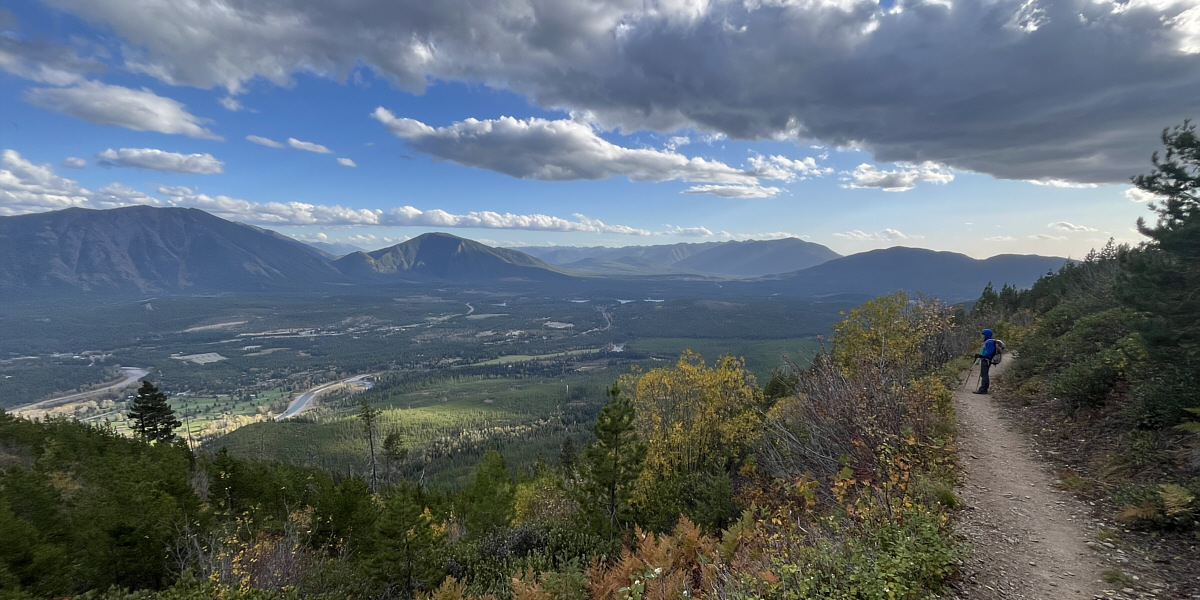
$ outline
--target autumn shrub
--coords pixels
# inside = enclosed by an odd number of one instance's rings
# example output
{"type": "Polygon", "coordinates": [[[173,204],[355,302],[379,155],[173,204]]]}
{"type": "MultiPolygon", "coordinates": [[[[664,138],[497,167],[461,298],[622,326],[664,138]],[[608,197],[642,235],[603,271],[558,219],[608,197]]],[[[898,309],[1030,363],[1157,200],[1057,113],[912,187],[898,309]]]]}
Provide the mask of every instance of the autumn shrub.
{"type": "Polygon", "coordinates": [[[792,523],[777,518],[765,524],[767,530],[755,561],[742,567],[737,575],[728,579],[722,596],[729,599],[746,600],[753,598],[791,599],[878,600],[933,598],[943,589],[943,583],[958,561],[959,553],[949,541],[947,519],[942,515],[914,506],[902,510],[898,518],[877,514],[865,514],[856,519],[829,517],[810,523],[792,523]]]}

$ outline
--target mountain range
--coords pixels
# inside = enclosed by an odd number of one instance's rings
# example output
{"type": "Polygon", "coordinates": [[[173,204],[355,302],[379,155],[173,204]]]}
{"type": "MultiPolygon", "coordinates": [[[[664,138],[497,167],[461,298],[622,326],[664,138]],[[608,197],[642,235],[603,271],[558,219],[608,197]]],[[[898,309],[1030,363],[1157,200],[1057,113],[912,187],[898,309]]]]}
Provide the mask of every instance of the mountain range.
{"type": "Polygon", "coordinates": [[[496,248],[445,233],[429,233],[374,252],[353,252],[340,257],[263,228],[227,221],[197,209],[135,206],[108,210],[73,209],[0,218],[0,296],[16,299],[69,298],[158,294],[245,294],[271,292],[326,292],[351,289],[363,290],[447,283],[470,285],[501,283],[531,287],[560,286],[564,290],[604,289],[701,285],[744,294],[785,294],[806,297],[843,295],[874,296],[901,289],[924,292],[948,300],[974,299],[988,281],[1024,287],[1065,263],[1063,258],[1008,255],[978,260],[960,254],[899,247],[842,257],[822,245],[795,239],[614,248],[496,248]]]}
{"type": "Polygon", "coordinates": [[[599,247],[522,247],[514,248],[571,271],[600,274],[658,274],[685,273],[731,277],[756,277],[805,269],[839,257],[837,253],[824,246],[795,238],[786,239],[696,243],[649,246],[631,246],[615,248],[599,247]]]}

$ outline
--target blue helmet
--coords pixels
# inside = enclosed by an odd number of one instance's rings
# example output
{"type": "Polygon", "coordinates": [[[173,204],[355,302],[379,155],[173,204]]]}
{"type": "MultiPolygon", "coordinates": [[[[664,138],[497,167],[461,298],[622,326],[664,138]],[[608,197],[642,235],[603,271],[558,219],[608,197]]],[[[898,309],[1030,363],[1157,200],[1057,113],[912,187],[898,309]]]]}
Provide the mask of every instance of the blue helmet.
{"type": "Polygon", "coordinates": [[[990,329],[986,328],[982,330],[982,335],[985,340],[992,339],[993,335],[993,331],[990,329]]]}

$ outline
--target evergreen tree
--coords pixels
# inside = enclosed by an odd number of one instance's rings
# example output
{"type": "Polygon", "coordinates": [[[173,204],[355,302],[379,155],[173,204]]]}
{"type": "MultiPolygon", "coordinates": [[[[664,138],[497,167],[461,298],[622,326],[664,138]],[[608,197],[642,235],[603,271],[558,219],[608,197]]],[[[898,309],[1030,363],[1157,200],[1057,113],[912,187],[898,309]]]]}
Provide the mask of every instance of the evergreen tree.
{"type": "Polygon", "coordinates": [[[376,427],[381,410],[372,408],[365,398],[360,402],[360,409],[359,418],[362,420],[368,448],[368,468],[370,472],[370,476],[369,483],[371,492],[374,493],[378,491],[378,481],[376,451],[375,447],[376,427]]]}
{"type": "Polygon", "coordinates": [[[503,457],[494,449],[489,449],[485,454],[477,470],[474,482],[463,492],[461,516],[469,534],[480,535],[494,527],[505,527],[510,525],[514,514],[515,496],[515,488],[503,457]]]}
{"type": "Polygon", "coordinates": [[[367,561],[376,578],[387,585],[402,598],[412,598],[416,590],[432,588],[437,585],[445,575],[443,568],[444,562],[441,550],[445,534],[444,527],[437,523],[428,509],[424,507],[420,490],[400,490],[392,493],[387,499],[376,527],[376,550],[367,557],[367,561]]]}
{"type": "Polygon", "coordinates": [[[167,402],[166,395],[149,382],[145,381],[137,393],[126,416],[131,421],[132,427],[137,434],[151,442],[164,441],[170,442],[174,439],[174,431],[183,424],[175,417],[175,413],[167,402]]]}
{"type": "Polygon", "coordinates": [[[578,490],[580,507],[584,515],[597,530],[614,535],[631,521],[629,501],[641,472],[646,453],[646,446],[637,436],[634,425],[635,411],[631,398],[621,397],[619,388],[615,384],[605,392],[610,401],[601,411],[594,429],[596,440],[586,446],[579,461],[581,482],[578,490]]]}

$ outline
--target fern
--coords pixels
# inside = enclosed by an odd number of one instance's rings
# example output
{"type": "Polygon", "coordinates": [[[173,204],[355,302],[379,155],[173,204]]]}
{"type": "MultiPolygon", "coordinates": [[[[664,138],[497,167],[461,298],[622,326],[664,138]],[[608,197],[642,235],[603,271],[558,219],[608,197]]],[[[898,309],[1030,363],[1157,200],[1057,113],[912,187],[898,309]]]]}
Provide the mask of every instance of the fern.
{"type": "MultiPolygon", "coordinates": [[[[1200,435],[1200,421],[1188,421],[1174,427],[1176,428],[1194,434],[1200,435]]],[[[1200,408],[1186,408],[1185,410],[1199,417],[1200,417],[1200,408]]]]}
{"type": "Polygon", "coordinates": [[[1187,514],[1191,512],[1191,505],[1196,497],[1185,488],[1175,484],[1160,484],[1160,496],[1162,500],[1165,514],[1170,517],[1173,517],[1187,514]]]}

